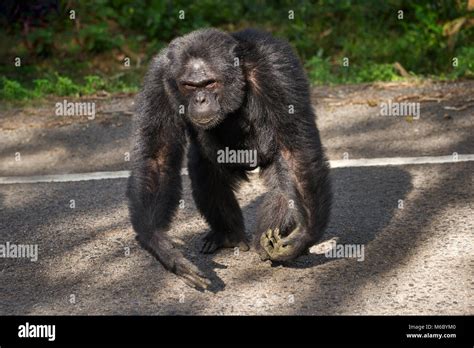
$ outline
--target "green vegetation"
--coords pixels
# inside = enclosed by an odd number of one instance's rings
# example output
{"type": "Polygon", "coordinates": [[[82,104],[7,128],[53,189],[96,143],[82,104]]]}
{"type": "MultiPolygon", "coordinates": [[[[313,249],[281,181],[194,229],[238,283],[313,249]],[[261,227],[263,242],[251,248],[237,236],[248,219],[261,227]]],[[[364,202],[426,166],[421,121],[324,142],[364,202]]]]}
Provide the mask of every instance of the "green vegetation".
{"type": "Polygon", "coordinates": [[[45,97],[49,95],[64,96],[74,96],[78,97],[84,95],[89,95],[97,93],[99,91],[120,92],[137,92],[138,86],[132,86],[121,83],[107,83],[102,77],[95,75],[91,75],[85,76],[83,84],[74,82],[68,77],[56,75],[46,79],[33,79],[33,87],[29,88],[22,86],[18,81],[9,79],[4,77],[0,78],[0,98],[8,100],[25,100],[45,97]]]}
{"type": "Polygon", "coordinates": [[[52,95],[88,95],[104,90],[110,92],[132,92],[137,90],[149,59],[172,38],[202,27],[216,27],[231,31],[249,27],[262,28],[290,41],[304,62],[310,78],[314,84],[356,83],[378,81],[396,81],[409,77],[443,79],[474,78],[474,11],[468,11],[468,0],[422,0],[418,1],[402,0],[377,1],[373,0],[265,1],[261,0],[244,0],[232,2],[215,0],[150,0],[146,1],[100,0],[96,1],[62,1],[58,10],[44,11],[40,14],[26,11],[12,22],[0,24],[8,29],[0,34],[0,98],[11,100],[27,100],[52,95]],[[14,67],[15,57],[21,57],[21,67],[14,67]],[[130,58],[130,65],[124,64],[130,58]],[[289,18],[294,12],[294,19],[289,18]]]}

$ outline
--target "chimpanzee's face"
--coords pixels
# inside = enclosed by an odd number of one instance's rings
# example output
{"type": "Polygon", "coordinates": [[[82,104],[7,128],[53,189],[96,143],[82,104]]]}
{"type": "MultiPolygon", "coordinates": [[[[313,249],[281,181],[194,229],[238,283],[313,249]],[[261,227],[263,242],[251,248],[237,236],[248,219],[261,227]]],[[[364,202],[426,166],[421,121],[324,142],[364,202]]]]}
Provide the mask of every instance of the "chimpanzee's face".
{"type": "Polygon", "coordinates": [[[177,84],[181,95],[184,96],[187,102],[187,110],[186,115],[192,123],[199,127],[207,129],[211,128],[222,120],[223,116],[222,108],[220,104],[221,96],[225,88],[223,78],[212,69],[204,60],[198,58],[194,58],[189,60],[185,67],[184,72],[178,79],[177,84]]]}
{"type": "Polygon", "coordinates": [[[242,106],[244,100],[246,83],[240,59],[237,55],[237,41],[228,34],[215,30],[199,31],[187,37],[179,38],[171,42],[169,46],[167,56],[170,61],[170,70],[167,75],[174,86],[180,104],[185,106],[185,115],[192,124],[198,128],[207,130],[214,127],[224,120],[227,115],[235,111],[242,106]]]}

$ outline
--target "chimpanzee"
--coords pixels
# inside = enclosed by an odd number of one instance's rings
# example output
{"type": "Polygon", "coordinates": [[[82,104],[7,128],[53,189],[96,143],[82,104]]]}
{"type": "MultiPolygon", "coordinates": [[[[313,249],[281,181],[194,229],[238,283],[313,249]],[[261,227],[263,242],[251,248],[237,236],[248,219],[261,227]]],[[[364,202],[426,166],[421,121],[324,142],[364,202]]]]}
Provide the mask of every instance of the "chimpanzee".
{"type": "Polygon", "coordinates": [[[142,245],[152,252],[167,269],[182,277],[185,283],[204,290],[211,283],[204,274],[175,248],[167,235],[182,193],[181,170],[185,149],[188,145],[188,170],[192,185],[193,197],[200,212],[211,227],[211,231],[204,237],[202,253],[212,253],[221,247],[238,247],[242,250],[249,250],[242,213],[234,193],[250,171],[258,167],[269,189],[258,209],[255,247],[262,259],[280,262],[291,260],[307,252],[321,237],[329,219],[332,198],[328,163],[323,151],[310,100],[310,89],[303,67],[289,44],[267,33],[252,29],[229,33],[213,29],[202,29],[175,39],[152,60],[137,100],[137,114],[135,119],[133,165],[127,191],[132,224],[142,245]],[[245,151],[256,154],[255,161],[235,160],[222,160],[224,149],[228,154],[245,151]]]}

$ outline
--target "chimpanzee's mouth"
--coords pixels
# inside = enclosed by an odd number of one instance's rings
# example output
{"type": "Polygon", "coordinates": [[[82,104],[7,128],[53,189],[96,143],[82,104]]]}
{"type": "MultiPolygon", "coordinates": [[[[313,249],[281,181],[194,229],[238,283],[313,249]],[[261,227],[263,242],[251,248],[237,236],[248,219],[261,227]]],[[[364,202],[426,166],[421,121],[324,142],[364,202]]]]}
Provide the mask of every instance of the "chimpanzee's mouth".
{"type": "Polygon", "coordinates": [[[197,123],[202,124],[206,124],[210,123],[213,119],[214,118],[208,118],[210,119],[198,120],[197,123]]]}
{"type": "Polygon", "coordinates": [[[216,119],[213,117],[209,118],[207,118],[196,120],[195,121],[197,124],[202,125],[207,125],[213,122],[216,119]]]}

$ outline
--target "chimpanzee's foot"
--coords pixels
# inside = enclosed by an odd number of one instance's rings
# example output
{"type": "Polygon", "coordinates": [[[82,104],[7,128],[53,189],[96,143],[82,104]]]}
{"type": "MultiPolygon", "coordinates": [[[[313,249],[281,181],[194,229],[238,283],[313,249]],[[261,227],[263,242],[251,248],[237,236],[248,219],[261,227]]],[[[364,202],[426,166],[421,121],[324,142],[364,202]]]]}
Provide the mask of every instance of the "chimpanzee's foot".
{"type": "Polygon", "coordinates": [[[212,231],[210,231],[203,239],[204,242],[201,249],[201,253],[213,253],[219,249],[224,248],[231,248],[238,247],[240,251],[249,251],[249,246],[245,240],[245,236],[236,235],[219,233],[212,231]]]}

